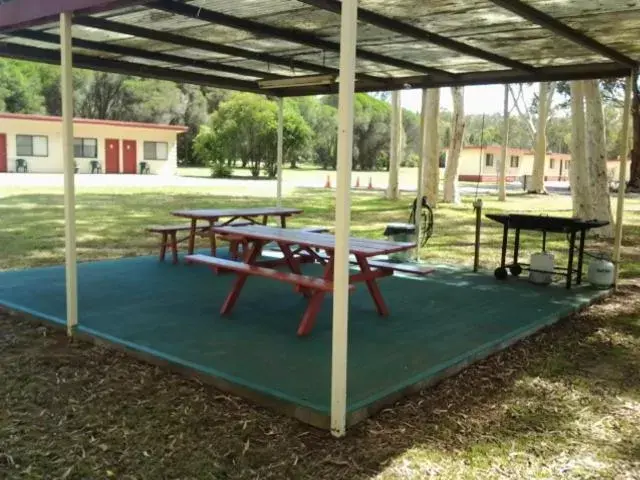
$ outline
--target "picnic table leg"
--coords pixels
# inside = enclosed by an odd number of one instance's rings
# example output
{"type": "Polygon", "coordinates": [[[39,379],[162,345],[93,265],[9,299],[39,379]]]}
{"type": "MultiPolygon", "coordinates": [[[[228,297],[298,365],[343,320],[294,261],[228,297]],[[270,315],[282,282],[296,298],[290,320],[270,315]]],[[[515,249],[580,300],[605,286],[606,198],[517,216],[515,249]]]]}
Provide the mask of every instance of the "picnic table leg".
{"type": "Polygon", "coordinates": [[[171,233],[171,244],[173,263],[176,264],[178,263],[178,255],[177,238],[177,234],[175,231],[171,233]]]}
{"type": "MultiPolygon", "coordinates": [[[[313,328],[318,314],[322,305],[323,299],[324,301],[325,292],[321,291],[314,291],[299,326],[297,333],[298,336],[303,336],[309,334],[313,328]]],[[[323,280],[332,280],[334,268],[333,254],[331,252],[330,257],[325,266],[325,270],[323,276],[323,280]]]]}
{"type": "Polygon", "coordinates": [[[160,261],[164,261],[166,255],[166,251],[168,240],[168,233],[166,232],[162,232],[161,245],[159,259],[160,261]]]}
{"type": "MultiPolygon", "coordinates": [[[[365,281],[370,294],[372,297],[379,315],[384,316],[388,316],[389,312],[375,279],[374,278],[370,278],[365,281]]],[[[356,259],[361,271],[365,278],[374,275],[368,263],[367,258],[356,254],[356,259]]]]}
{"type": "Polygon", "coordinates": [[[196,217],[191,219],[190,234],[188,244],[188,254],[191,255],[194,253],[195,245],[196,229],[197,221],[196,217]]]}
{"type": "MultiPolygon", "coordinates": [[[[249,275],[238,273],[231,290],[224,303],[221,309],[221,314],[225,315],[231,312],[246,282],[249,275]]],[[[245,263],[250,264],[255,264],[257,258],[261,250],[262,245],[262,241],[255,241],[252,248],[248,254],[245,263]]]]}
{"type": "MultiPolygon", "coordinates": [[[[302,274],[299,264],[297,260],[294,256],[289,246],[286,244],[277,243],[282,252],[285,260],[290,269],[292,273],[298,274],[302,274]]],[[[298,292],[299,290],[306,297],[312,296],[308,288],[299,288],[298,292]]]]}
{"type": "Polygon", "coordinates": [[[284,215],[283,214],[280,218],[281,229],[282,228],[286,228],[286,216],[284,215]]]}
{"type": "Polygon", "coordinates": [[[216,221],[212,220],[209,220],[209,229],[210,247],[210,251],[212,256],[216,256],[217,249],[216,244],[216,238],[215,234],[212,230],[216,221]]]}
{"type": "Polygon", "coordinates": [[[267,225],[268,220],[268,216],[267,215],[263,215],[262,222],[263,225],[267,225]]]}

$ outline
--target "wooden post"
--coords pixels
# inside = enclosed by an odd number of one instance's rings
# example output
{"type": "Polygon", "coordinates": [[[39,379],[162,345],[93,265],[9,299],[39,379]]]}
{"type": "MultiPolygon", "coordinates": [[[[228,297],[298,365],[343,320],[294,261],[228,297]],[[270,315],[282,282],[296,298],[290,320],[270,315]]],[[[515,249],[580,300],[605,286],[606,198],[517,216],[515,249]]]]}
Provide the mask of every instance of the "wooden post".
{"type": "Polygon", "coordinates": [[[338,137],[335,216],[334,289],[332,321],[331,409],[331,434],[337,437],[345,436],[346,426],[347,377],[348,317],[349,309],[349,246],[351,201],[350,194],[352,159],[355,80],[358,0],[343,0],[341,10],[340,53],[338,137]]]}
{"type": "Polygon", "coordinates": [[[390,144],[389,167],[389,175],[387,191],[387,198],[391,200],[397,200],[399,195],[399,167],[401,151],[401,134],[400,134],[402,118],[401,103],[401,95],[399,91],[392,91],[392,98],[391,127],[390,144]]]}
{"type": "Polygon", "coordinates": [[[613,258],[615,265],[614,285],[618,287],[619,271],[619,264],[621,256],[621,246],[623,230],[624,210],[624,204],[626,189],[626,178],[627,164],[629,153],[629,134],[630,122],[631,100],[633,85],[633,75],[626,79],[625,98],[623,112],[623,122],[621,138],[622,151],[620,161],[618,194],[614,243],[614,251],[613,258]]]}
{"type": "Polygon", "coordinates": [[[476,216],[475,236],[474,255],[474,266],[473,271],[478,273],[479,267],[480,240],[481,228],[482,212],[482,208],[483,204],[482,199],[479,198],[475,200],[473,205],[476,216]]]}
{"type": "Polygon", "coordinates": [[[424,142],[424,147],[426,151],[426,161],[423,166],[423,185],[424,193],[433,208],[437,204],[439,191],[439,162],[440,142],[438,134],[438,123],[440,99],[440,91],[437,87],[427,90],[426,111],[426,124],[424,142]]]}
{"type": "Polygon", "coordinates": [[[66,305],[67,334],[71,336],[78,321],[76,237],[75,204],[75,165],[73,151],[73,116],[72,37],[71,23],[72,14],[68,12],[60,13],[59,25],[60,35],[61,69],[62,132],[62,152],[64,175],[65,246],[66,305]]]}

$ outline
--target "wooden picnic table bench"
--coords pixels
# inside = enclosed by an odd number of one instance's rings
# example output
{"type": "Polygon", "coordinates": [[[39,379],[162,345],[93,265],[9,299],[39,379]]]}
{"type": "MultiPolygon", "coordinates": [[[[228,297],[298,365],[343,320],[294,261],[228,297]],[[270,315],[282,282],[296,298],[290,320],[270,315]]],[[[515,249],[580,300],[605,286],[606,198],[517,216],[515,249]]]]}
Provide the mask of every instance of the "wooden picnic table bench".
{"type": "MultiPolygon", "coordinates": [[[[260,276],[296,284],[299,292],[309,298],[309,303],[298,328],[298,335],[305,335],[311,332],[325,295],[333,290],[333,284],[335,237],[329,234],[307,232],[301,229],[291,229],[254,225],[239,227],[212,227],[213,232],[233,235],[244,238],[250,247],[243,263],[226,260],[220,263],[218,259],[208,260],[195,256],[187,257],[192,261],[235,271],[237,275],[231,290],[221,310],[221,314],[230,314],[249,276],[260,276]],[[264,245],[270,242],[277,244],[283,256],[284,264],[289,268],[290,272],[285,273],[260,266],[258,257],[264,245]],[[302,274],[300,264],[310,257],[317,259],[324,267],[320,283],[313,283],[314,287],[309,283],[309,277],[302,274]],[[320,255],[317,250],[322,250],[326,254],[320,255]]],[[[393,275],[394,271],[391,264],[370,263],[372,257],[415,248],[415,243],[352,238],[349,241],[349,251],[355,258],[360,271],[350,275],[349,280],[350,284],[362,282],[366,284],[379,315],[387,316],[389,312],[376,281],[379,278],[393,275]]]]}
{"type": "MultiPolygon", "coordinates": [[[[225,226],[238,221],[243,221],[253,224],[267,224],[269,217],[277,217],[282,228],[286,228],[286,219],[291,216],[302,212],[300,208],[277,207],[253,207],[249,208],[202,209],[184,210],[179,210],[172,212],[172,215],[190,219],[191,223],[189,232],[187,253],[191,256],[194,252],[195,246],[195,240],[198,230],[197,221],[207,221],[210,229],[215,226],[225,226]]],[[[216,235],[209,235],[211,255],[215,256],[217,252],[216,235]]],[[[232,234],[230,232],[225,235],[232,234]]]]}
{"type": "MultiPolygon", "coordinates": [[[[190,235],[180,238],[177,237],[178,232],[190,232],[192,227],[190,224],[182,224],[180,225],[158,225],[147,227],[146,230],[152,233],[157,233],[161,235],[161,240],[159,258],[160,261],[164,261],[166,254],[167,247],[171,248],[173,263],[178,263],[178,244],[190,239],[190,235]]],[[[196,225],[196,234],[200,233],[209,237],[211,225],[196,225]]],[[[226,226],[245,226],[250,224],[250,222],[239,220],[232,222],[226,226]]],[[[234,253],[237,257],[237,250],[238,246],[236,242],[232,242],[230,249],[233,257],[234,253]]]]}

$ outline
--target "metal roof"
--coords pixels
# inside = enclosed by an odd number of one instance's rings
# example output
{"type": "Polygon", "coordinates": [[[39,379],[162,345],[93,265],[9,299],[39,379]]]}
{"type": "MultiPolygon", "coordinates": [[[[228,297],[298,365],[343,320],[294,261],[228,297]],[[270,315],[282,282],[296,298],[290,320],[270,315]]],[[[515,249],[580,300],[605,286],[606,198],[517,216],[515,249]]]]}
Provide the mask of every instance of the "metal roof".
{"type": "MultiPolygon", "coordinates": [[[[329,74],[337,74],[339,61],[340,0],[157,0],[153,1],[81,0],[0,0],[0,56],[59,63],[57,16],[60,11],[73,11],[74,64],[79,67],[248,91],[286,96],[336,92],[338,84],[260,88],[258,80],[329,74]]],[[[446,86],[613,77],[628,75],[640,59],[640,44],[637,40],[640,23],[640,0],[359,0],[358,52],[356,91],[372,91],[446,86]]]]}

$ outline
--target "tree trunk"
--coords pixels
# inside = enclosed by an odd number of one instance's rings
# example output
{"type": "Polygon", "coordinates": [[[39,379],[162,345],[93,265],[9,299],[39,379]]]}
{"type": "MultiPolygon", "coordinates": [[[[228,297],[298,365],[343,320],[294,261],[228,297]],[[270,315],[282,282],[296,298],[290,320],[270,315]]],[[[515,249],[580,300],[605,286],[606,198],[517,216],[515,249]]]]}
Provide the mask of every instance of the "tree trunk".
{"type": "Polygon", "coordinates": [[[546,138],[546,130],[551,101],[550,83],[541,82],[539,89],[538,114],[538,119],[536,131],[534,152],[535,152],[531,186],[528,193],[545,193],[544,179],[546,158],[547,143],[546,138]]]}
{"type": "Polygon", "coordinates": [[[426,156],[425,168],[423,174],[423,190],[428,202],[433,206],[437,204],[439,189],[439,148],[438,125],[440,94],[439,88],[427,89],[426,109],[427,115],[427,121],[425,126],[424,145],[426,156]]]}
{"type": "Polygon", "coordinates": [[[451,137],[448,156],[445,169],[444,198],[444,202],[449,203],[460,203],[460,197],[458,187],[458,175],[459,159],[462,147],[465,126],[464,103],[464,91],[463,87],[452,87],[453,109],[453,113],[451,123],[451,137]]]}
{"type": "Polygon", "coordinates": [[[608,226],[594,230],[596,235],[607,238],[613,238],[613,221],[609,190],[606,151],[606,138],[604,114],[599,84],[597,80],[584,81],[584,91],[586,107],[586,123],[587,127],[586,144],[586,155],[589,172],[590,188],[590,195],[593,217],[599,220],[610,221],[608,226]]]}
{"type": "Polygon", "coordinates": [[[506,201],[506,180],[507,158],[509,131],[509,86],[505,84],[503,119],[503,126],[502,133],[503,139],[501,151],[501,156],[498,173],[498,201],[506,201]]]}
{"type": "Polygon", "coordinates": [[[402,122],[401,117],[401,99],[399,91],[393,91],[392,96],[391,129],[390,142],[389,169],[388,187],[386,194],[387,198],[391,200],[397,200],[399,195],[399,165],[401,153],[401,133],[400,131],[402,122]]]}
{"type": "Polygon", "coordinates": [[[571,91],[571,101],[572,123],[571,151],[572,157],[569,174],[573,204],[573,215],[580,218],[587,219],[593,218],[590,198],[589,185],[589,171],[585,156],[585,125],[584,102],[584,94],[583,81],[573,81],[570,83],[571,91]]]}
{"type": "MultiPolygon", "coordinates": [[[[638,85],[638,74],[635,70],[632,79],[633,92],[632,101],[632,108],[631,112],[632,120],[632,149],[631,153],[630,178],[627,189],[633,192],[640,192],[640,91],[638,85]]],[[[624,147],[620,149],[624,151],[624,147]]]]}

